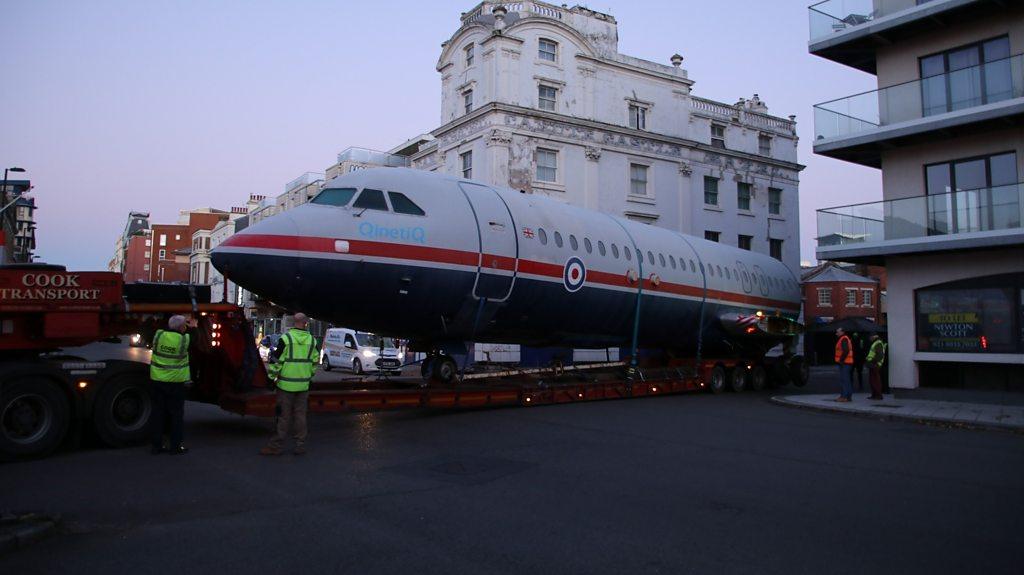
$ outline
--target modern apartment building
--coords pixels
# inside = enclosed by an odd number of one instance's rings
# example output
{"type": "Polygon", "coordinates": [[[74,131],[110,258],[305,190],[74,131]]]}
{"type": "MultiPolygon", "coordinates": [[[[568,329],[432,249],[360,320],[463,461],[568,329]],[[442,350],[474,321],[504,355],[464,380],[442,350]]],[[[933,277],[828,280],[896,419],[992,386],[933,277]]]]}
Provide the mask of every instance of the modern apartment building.
{"type": "Polygon", "coordinates": [[[993,0],[829,0],[810,6],[810,53],[876,75],[879,89],[815,105],[815,153],[882,170],[882,200],[818,211],[818,259],[886,266],[891,382],[894,387],[941,385],[1024,389],[1024,153],[1024,3],[993,0]]]}

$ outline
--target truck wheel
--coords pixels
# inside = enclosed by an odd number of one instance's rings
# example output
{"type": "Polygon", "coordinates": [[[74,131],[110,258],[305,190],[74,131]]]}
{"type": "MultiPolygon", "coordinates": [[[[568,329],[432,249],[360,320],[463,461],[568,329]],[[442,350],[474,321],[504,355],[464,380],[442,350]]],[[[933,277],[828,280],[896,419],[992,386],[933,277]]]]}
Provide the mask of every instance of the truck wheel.
{"type": "Polygon", "coordinates": [[[708,386],[710,391],[715,394],[721,393],[726,388],[726,375],[725,368],[720,365],[716,365],[711,371],[708,386]]]}
{"type": "Polygon", "coordinates": [[[453,382],[457,375],[457,366],[453,358],[449,356],[440,356],[432,362],[433,366],[432,375],[434,380],[444,384],[449,384],[453,382]]]}
{"type": "Polygon", "coordinates": [[[149,437],[149,423],[152,416],[153,408],[149,379],[140,375],[128,375],[115,378],[102,385],[96,398],[93,415],[93,423],[97,434],[102,442],[111,447],[121,447],[142,442],[149,437]]]}
{"type": "Polygon", "coordinates": [[[324,371],[328,372],[331,371],[332,367],[330,363],[329,356],[325,354],[321,363],[324,370],[324,371]]]}
{"type": "Polygon", "coordinates": [[[357,375],[362,375],[364,372],[361,361],[357,358],[353,360],[353,372],[357,375]]]}
{"type": "Polygon", "coordinates": [[[732,391],[738,393],[743,391],[747,386],[747,380],[748,374],[745,366],[740,365],[731,369],[729,373],[729,386],[732,391]]]}
{"type": "Polygon", "coordinates": [[[16,380],[4,386],[0,395],[0,454],[18,457],[29,457],[45,455],[55,449],[63,439],[70,423],[70,412],[68,399],[56,384],[45,378],[16,380]]]}
{"type": "Polygon", "coordinates": [[[752,390],[757,391],[761,391],[767,387],[768,381],[768,374],[763,365],[757,365],[751,370],[750,377],[750,385],[752,390]]]}

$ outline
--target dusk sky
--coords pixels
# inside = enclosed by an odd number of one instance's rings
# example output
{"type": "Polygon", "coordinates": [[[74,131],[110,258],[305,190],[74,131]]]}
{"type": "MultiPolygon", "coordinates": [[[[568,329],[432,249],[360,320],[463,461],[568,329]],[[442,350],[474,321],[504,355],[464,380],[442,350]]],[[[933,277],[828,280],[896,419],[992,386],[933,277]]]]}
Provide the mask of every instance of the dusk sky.
{"type": "MultiPolygon", "coordinates": [[[[435,68],[441,45],[459,27],[459,14],[472,8],[473,2],[221,1],[200,2],[8,0],[0,4],[0,64],[5,82],[0,98],[0,167],[22,166],[33,183],[38,207],[37,253],[42,260],[82,270],[105,268],[130,210],[150,211],[152,223],[173,223],[180,208],[242,206],[251,192],[276,197],[289,181],[307,171],[323,172],[346,146],[385,150],[440,125],[440,77],[435,68]]],[[[874,77],[809,55],[807,4],[805,0],[726,0],[722,2],[602,0],[588,7],[611,14],[618,20],[620,53],[667,64],[672,53],[682,53],[696,95],[730,103],[758,92],[774,116],[797,115],[802,171],[800,184],[802,260],[814,258],[815,209],[880,199],[880,172],[812,155],[813,104],[875,88],[874,77]]]]}

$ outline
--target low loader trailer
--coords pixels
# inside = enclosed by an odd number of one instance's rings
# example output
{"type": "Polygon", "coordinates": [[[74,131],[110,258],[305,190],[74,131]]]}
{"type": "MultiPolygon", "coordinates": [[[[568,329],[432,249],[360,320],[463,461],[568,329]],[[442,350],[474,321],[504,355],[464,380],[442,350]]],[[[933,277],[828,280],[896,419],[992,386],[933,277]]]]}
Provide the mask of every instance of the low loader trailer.
{"type": "MultiPolygon", "coordinates": [[[[60,266],[32,264],[0,268],[0,459],[41,457],[62,446],[76,446],[89,434],[111,448],[141,443],[149,437],[148,425],[152,414],[148,360],[86,357],[74,349],[139,333],[145,341],[175,313],[192,317],[190,357],[192,380],[187,399],[215,405],[237,414],[264,417],[274,416],[275,394],[248,321],[240,307],[225,303],[209,303],[209,289],[189,285],[123,284],[120,274],[108,272],[70,272],[60,266]]],[[[310,411],[327,412],[415,408],[451,408],[536,405],[655,396],[707,389],[712,391],[758,389],[774,384],[806,383],[806,368],[799,362],[785,360],[757,362],[711,358],[671,360],[660,366],[642,364],[627,378],[626,361],[462,374],[458,381],[447,385],[394,381],[372,376],[331,384],[315,383],[309,395],[310,411]]]]}

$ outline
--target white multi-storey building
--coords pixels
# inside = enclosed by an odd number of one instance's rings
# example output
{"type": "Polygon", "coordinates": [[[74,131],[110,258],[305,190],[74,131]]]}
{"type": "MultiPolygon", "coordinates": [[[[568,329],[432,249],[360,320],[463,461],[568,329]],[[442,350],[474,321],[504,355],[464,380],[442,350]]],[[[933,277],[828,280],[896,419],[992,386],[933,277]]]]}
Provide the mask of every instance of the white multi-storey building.
{"type": "MultiPolygon", "coordinates": [[[[667,66],[618,53],[615,18],[580,6],[569,8],[538,2],[504,3],[485,1],[463,15],[459,29],[444,43],[437,67],[442,76],[442,125],[427,138],[414,139],[391,151],[409,156],[411,167],[442,171],[531,193],[541,193],[570,203],[773,255],[799,271],[798,173],[795,121],[767,114],[767,107],[758,96],[729,105],[698,97],[678,54],[667,66]]],[[[340,172],[331,168],[329,178],[340,172]]]]}

